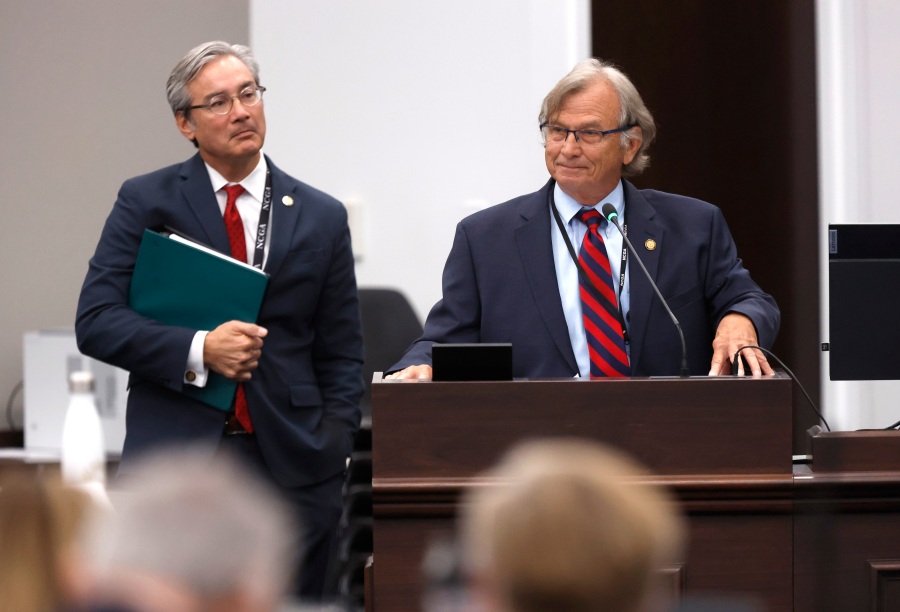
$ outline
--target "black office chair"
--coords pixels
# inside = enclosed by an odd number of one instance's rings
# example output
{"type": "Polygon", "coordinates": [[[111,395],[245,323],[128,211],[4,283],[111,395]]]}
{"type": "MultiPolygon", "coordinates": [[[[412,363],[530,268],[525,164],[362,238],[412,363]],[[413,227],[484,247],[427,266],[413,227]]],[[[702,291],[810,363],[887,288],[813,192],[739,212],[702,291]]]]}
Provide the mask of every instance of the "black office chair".
{"type": "Polygon", "coordinates": [[[365,392],[360,404],[364,419],[371,415],[371,382],[374,371],[383,371],[399,360],[411,344],[422,335],[423,327],[407,298],[398,290],[386,288],[359,288],[359,297],[365,349],[365,360],[363,366],[363,374],[365,381],[365,392]]]}

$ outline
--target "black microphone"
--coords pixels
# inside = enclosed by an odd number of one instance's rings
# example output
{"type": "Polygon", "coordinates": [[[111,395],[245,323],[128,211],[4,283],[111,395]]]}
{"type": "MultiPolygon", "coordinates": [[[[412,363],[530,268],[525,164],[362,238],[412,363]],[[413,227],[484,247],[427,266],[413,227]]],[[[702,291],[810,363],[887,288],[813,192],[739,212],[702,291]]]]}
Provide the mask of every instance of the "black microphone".
{"type": "Polygon", "coordinates": [[[618,223],[618,214],[615,208],[612,204],[606,203],[602,206],[602,213],[605,218],[616,227],[622,236],[629,251],[637,262],[657,295],[677,330],[680,338],[682,349],[681,371],[680,377],[689,377],[689,371],[687,363],[687,356],[686,345],[682,327],[665,300],[627,236],[618,223]]]}

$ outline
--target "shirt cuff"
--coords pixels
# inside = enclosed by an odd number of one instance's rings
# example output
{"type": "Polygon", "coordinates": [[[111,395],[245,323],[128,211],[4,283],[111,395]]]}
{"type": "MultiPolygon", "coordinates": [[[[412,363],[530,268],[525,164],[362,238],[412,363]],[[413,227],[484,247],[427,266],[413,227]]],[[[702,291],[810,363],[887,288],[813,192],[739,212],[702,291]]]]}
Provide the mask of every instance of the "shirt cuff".
{"type": "Polygon", "coordinates": [[[205,387],[207,381],[209,370],[205,365],[203,360],[204,344],[208,331],[197,331],[194,337],[190,348],[183,381],[186,384],[198,387],[205,387]]]}

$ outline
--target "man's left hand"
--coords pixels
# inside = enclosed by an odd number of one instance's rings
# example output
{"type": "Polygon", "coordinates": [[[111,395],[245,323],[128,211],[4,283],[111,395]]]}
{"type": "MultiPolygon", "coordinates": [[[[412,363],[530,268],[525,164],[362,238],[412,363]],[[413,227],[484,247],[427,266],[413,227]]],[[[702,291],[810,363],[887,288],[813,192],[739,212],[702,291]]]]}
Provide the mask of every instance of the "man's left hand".
{"type": "MultiPolygon", "coordinates": [[[[713,344],[713,354],[709,376],[731,375],[731,359],[738,350],[745,346],[756,346],[758,342],[755,328],[751,320],[744,315],[737,313],[729,313],[720,321],[713,344]]],[[[753,377],[775,374],[762,351],[755,349],[748,349],[741,352],[753,377]]],[[[738,375],[745,375],[743,362],[738,356],[738,375]]]]}

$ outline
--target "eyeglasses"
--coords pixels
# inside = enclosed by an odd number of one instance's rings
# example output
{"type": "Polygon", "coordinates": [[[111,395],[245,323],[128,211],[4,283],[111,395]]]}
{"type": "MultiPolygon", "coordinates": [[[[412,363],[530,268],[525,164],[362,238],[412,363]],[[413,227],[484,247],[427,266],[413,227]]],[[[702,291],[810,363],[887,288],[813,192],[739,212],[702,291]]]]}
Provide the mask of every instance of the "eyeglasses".
{"type": "Polygon", "coordinates": [[[574,135],[575,141],[584,145],[595,145],[600,143],[605,135],[616,133],[623,132],[636,127],[636,123],[614,129],[606,130],[583,129],[573,130],[543,122],[540,126],[545,142],[561,143],[566,141],[570,133],[574,135]]]}
{"type": "Polygon", "coordinates": [[[207,109],[213,113],[219,115],[226,115],[231,112],[235,98],[239,100],[244,107],[251,107],[257,105],[261,100],[266,88],[261,86],[248,86],[240,91],[237,96],[230,96],[222,94],[213,96],[207,104],[196,105],[187,107],[188,110],[199,109],[207,109]]]}

